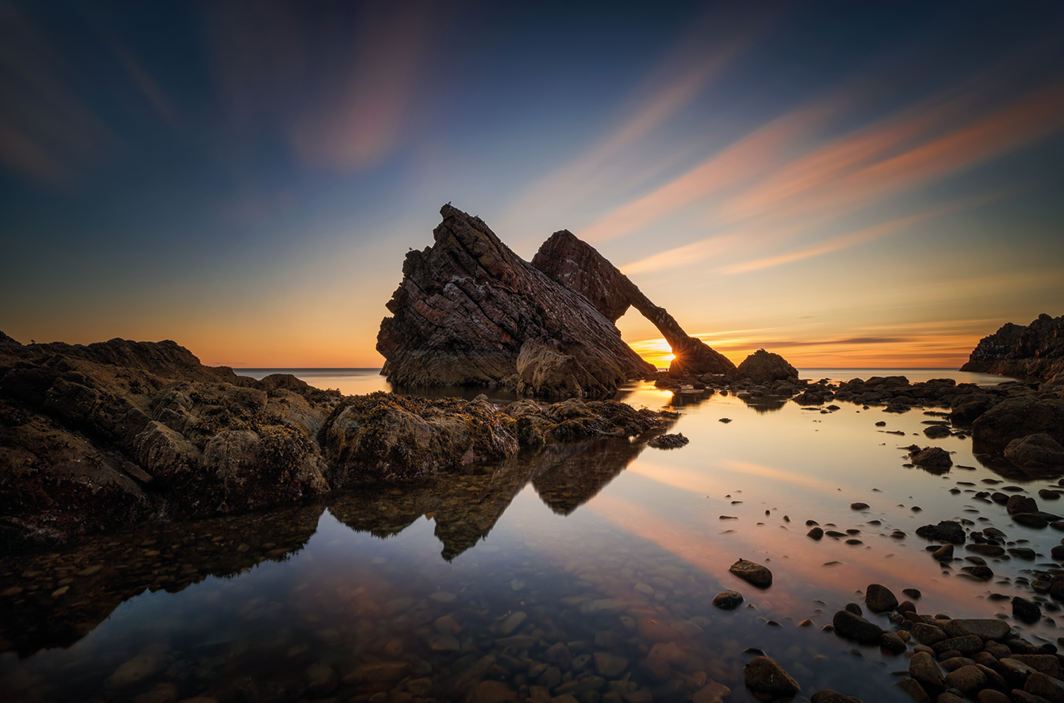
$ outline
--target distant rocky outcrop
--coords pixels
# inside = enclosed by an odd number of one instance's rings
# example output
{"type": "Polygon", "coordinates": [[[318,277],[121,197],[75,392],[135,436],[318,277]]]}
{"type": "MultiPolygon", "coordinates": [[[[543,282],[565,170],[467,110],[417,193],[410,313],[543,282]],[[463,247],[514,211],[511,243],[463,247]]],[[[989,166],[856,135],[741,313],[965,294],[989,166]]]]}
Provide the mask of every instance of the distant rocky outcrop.
{"type": "Polygon", "coordinates": [[[768,352],[763,349],[759,350],[750,355],[739,365],[734,374],[738,378],[747,379],[755,383],[762,384],[770,383],[774,381],[797,381],[799,375],[798,371],[781,356],[777,354],[768,352]]]}
{"type": "Polygon", "coordinates": [[[509,458],[523,448],[538,449],[552,443],[611,437],[627,438],[666,429],[669,416],[611,401],[539,404],[529,400],[500,407],[481,397],[471,401],[446,398],[431,399],[382,393],[344,398],[336,391],[320,391],[292,376],[280,373],[261,380],[237,376],[231,369],[204,367],[189,351],[173,342],[150,343],[113,340],[88,346],[0,344],[0,553],[61,544],[73,537],[136,523],[228,515],[319,498],[342,486],[436,475],[472,464],[509,458]]]}
{"type": "Polygon", "coordinates": [[[674,354],[674,359],[670,365],[670,374],[677,376],[695,376],[707,373],[724,374],[735,371],[735,365],[727,358],[698,339],[687,334],[667,311],[651,302],[636,285],[595,249],[565,229],[554,234],[540,247],[531,264],[560,284],[579,293],[613,324],[632,306],[654,324],[662,334],[674,354]]]}
{"type": "Polygon", "coordinates": [[[982,339],[971,353],[969,361],[959,370],[1019,377],[1032,377],[1047,380],[1064,371],[1064,316],[1053,318],[1046,314],[1042,314],[1026,327],[1007,322],[997,332],[982,339]]]}
{"type": "Polygon", "coordinates": [[[622,340],[618,329],[580,294],[563,286],[514,254],[481,219],[467,214],[447,204],[440,210],[444,220],[434,231],[435,244],[426,250],[409,252],[403,266],[403,280],[387,305],[393,315],[382,321],[376,348],[386,359],[382,372],[391,383],[403,386],[502,386],[523,394],[551,396],[603,396],[613,392],[623,382],[655,371],[622,340]]]}

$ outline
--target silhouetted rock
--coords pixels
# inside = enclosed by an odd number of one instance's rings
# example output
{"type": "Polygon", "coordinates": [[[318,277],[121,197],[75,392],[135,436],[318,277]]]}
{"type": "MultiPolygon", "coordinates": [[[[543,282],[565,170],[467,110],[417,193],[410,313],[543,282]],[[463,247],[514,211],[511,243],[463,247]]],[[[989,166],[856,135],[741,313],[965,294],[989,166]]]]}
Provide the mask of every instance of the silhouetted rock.
{"type": "Polygon", "coordinates": [[[744,360],[733,375],[738,378],[746,379],[759,384],[765,384],[780,380],[789,380],[796,381],[799,375],[797,370],[786,361],[782,356],[759,349],[744,360]]]}
{"type": "Polygon", "coordinates": [[[669,345],[675,357],[670,366],[670,373],[679,376],[695,376],[707,373],[729,373],[736,369],[732,362],[697,338],[689,336],[666,310],[655,305],[629,279],[592,247],[564,229],[555,233],[542,245],[532,261],[532,265],[560,284],[580,294],[611,322],[616,322],[630,307],[634,307],[657,327],[669,345]]]}
{"type": "Polygon", "coordinates": [[[617,328],[580,294],[560,284],[514,254],[483,221],[447,205],[440,210],[444,221],[434,230],[435,245],[422,251],[409,251],[403,266],[403,280],[387,305],[393,316],[382,320],[376,347],[386,360],[381,372],[393,384],[415,386],[501,386],[520,393],[550,396],[606,396],[628,379],[643,376],[655,370],[624,343],[617,328]]]}
{"type": "Polygon", "coordinates": [[[969,361],[961,367],[962,371],[980,372],[1019,377],[1037,377],[1045,380],[1064,370],[1064,316],[1053,318],[1046,314],[1042,314],[1026,327],[1007,322],[995,333],[981,339],[971,354],[969,361]]]}
{"type": "Polygon", "coordinates": [[[966,541],[966,535],[961,524],[955,521],[942,521],[935,525],[926,525],[921,527],[916,530],[917,535],[927,539],[948,542],[954,544],[964,544],[966,541]]]}
{"type": "Polygon", "coordinates": [[[948,451],[938,447],[926,447],[924,448],[918,448],[910,452],[910,459],[912,463],[933,472],[946,471],[952,467],[952,460],[948,451]]]}

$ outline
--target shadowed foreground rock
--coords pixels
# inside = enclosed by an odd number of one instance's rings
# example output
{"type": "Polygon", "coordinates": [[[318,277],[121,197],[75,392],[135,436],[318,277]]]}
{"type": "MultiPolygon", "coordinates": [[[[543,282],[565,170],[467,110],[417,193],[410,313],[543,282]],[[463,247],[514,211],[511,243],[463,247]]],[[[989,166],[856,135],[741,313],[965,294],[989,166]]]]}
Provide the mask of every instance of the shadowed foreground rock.
{"type": "Polygon", "coordinates": [[[500,407],[484,400],[430,399],[381,393],[344,398],[337,392],[320,391],[289,375],[273,375],[261,380],[235,376],[231,369],[203,367],[191,353],[172,342],[144,343],[116,340],[88,346],[0,344],[0,553],[60,544],[75,536],[146,521],[201,518],[307,501],[348,485],[428,476],[515,455],[519,449],[605,437],[634,437],[666,428],[670,416],[612,401],[539,404],[529,400],[500,407]]]}

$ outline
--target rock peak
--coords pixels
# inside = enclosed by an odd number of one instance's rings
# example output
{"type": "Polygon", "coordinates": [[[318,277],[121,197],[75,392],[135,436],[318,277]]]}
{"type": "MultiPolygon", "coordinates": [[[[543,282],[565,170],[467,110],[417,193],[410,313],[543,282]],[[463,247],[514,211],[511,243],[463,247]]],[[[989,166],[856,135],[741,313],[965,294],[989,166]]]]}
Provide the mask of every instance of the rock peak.
{"type": "Polygon", "coordinates": [[[393,384],[414,386],[499,385],[523,394],[607,396],[626,380],[643,376],[655,370],[622,341],[618,329],[581,295],[551,279],[510,250],[484,221],[447,204],[440,211],[443,219],[433,232],[433,247],[409,252],[403,266],[404,278],[386,306],[393,315],[382,320],[376,348],[386,359],[382,372],[393,384]]]}

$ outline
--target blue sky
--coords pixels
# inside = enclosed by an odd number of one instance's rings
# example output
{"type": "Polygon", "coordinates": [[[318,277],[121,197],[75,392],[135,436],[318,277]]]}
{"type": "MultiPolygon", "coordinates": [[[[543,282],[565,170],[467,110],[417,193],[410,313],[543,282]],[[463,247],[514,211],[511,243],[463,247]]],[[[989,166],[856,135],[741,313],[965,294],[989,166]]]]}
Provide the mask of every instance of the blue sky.
{"type": "MultiPolygon", "coordinates": [[[[553,231],[566,228],[589,241],[686,327],[737,360],[763,345],[802,365],[957,366],[979,338],[1006,321],[1026,323],[1042,312],[1064,315],[1064,218],[1064,6],[1057,3],[664,3],[264,3],[9,2],[0,4],[0,239],[5,256],[0,291],[0,329],[23,342],[174,338],[208,363],[241,366],[378,366],[375,336],[408,249],[427,247],[445,201],[482,218],[526,260],[553,231]]],[[[618,323],[627,341],[650,356],[662,349],[656,331],[632,312],[618,323]]]]}

